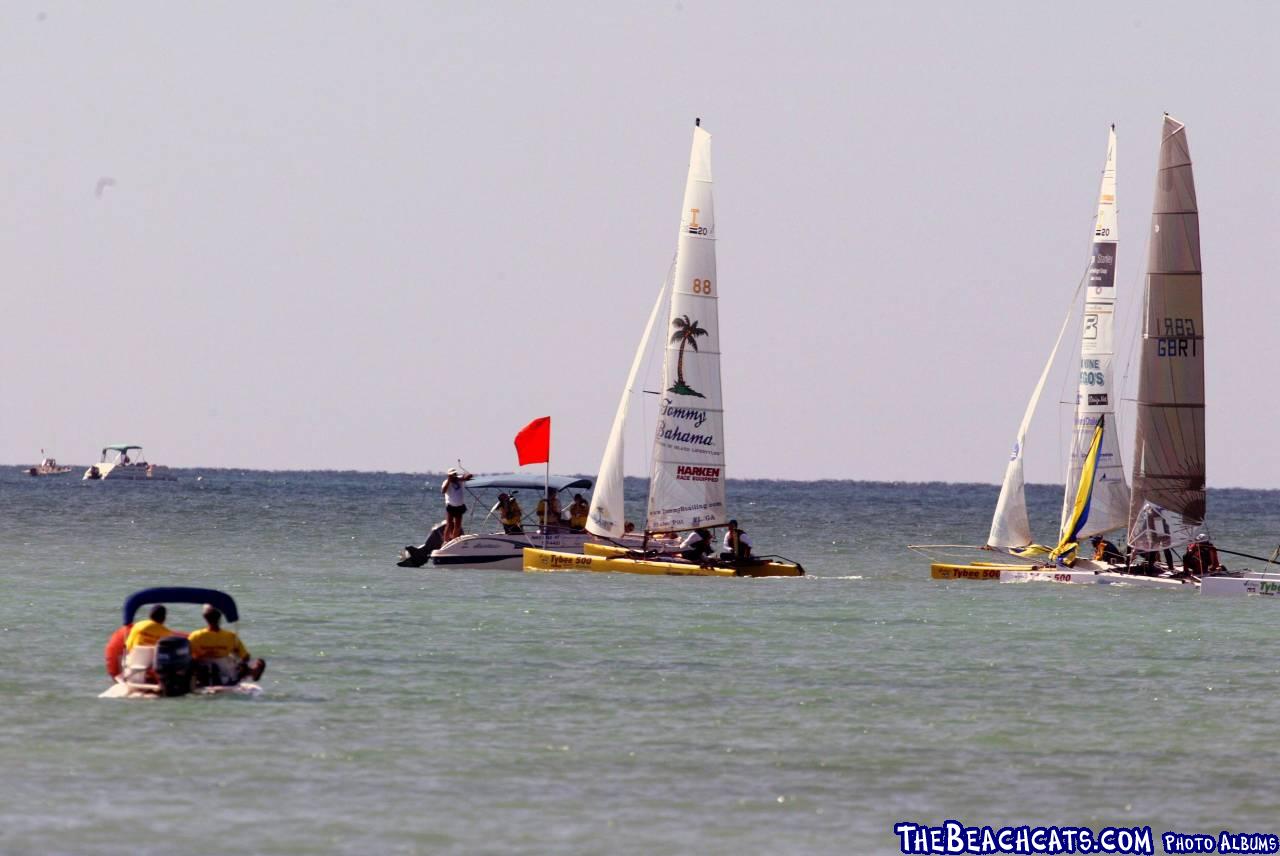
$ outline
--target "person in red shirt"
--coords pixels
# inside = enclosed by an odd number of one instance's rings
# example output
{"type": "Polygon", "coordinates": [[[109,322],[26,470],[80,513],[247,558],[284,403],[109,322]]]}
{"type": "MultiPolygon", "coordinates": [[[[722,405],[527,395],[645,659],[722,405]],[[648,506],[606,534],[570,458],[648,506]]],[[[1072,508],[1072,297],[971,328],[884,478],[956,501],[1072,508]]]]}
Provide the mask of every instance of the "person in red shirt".
{"type": "Polygon", "coordinates": [[[1211,541],[1208,533],[1202,532],[1196,536],[1195,540],[1189,545],[1182,558],[1183,571],[1198,576],[1216,573],[1223,569],[1220,563],[1218,553],[1211,541]]]}

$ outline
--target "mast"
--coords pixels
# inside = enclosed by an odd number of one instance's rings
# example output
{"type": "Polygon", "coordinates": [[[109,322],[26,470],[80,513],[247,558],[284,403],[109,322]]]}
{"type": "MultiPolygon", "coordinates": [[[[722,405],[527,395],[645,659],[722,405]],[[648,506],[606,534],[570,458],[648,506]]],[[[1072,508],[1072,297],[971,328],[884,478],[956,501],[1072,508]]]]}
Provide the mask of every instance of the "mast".
{"type": "Polygon", "coordinates": [[[1075,414],[1060,524],[1060,541],[1072,534],[1074,540],[1125,526],[1128,518],[1129,494],[1119,453],[1118,432],[1114,430],[1104,432],[1093,471],[1094,483],[1086,521],[1073,520],[1081,479],[1094,440],[1095,428],[1103,419],[1115,425],[1114,360],[1115,271],[1118,242],[1118,222],[1116,206],[1116,132],[1113,124],[1109,130],[1107,154],[1100,186],[1081,328],[1080,367],[1075,414]],[[1067,533],[1068,526],[1079,527],[1074,533],[1067,533]]]}
{"type": "Polygon", "coordinates": [[[695,124],[671,292],[670,320],[666,328],[663,378],[652,455],[646,532],[671,532],[726,524],[723,419],[720,370],[720,342],[717,304],[720,285],[716,269],[714,209],[711,166],[711,135],[701,128],[699,119],[695,124]]]}
{"type": "Polygon", "coordinates": [[[1145,290],[1145,305],[1129,519],[1131,544],[1144,506],[1149,503],[1180,516],[1183,526],[1197,526],[1205,520],[1206,508],[1204,334],[1199,222],[1191,159],[1184,125],[1165,113],[1162,132],[1145,290]]]}

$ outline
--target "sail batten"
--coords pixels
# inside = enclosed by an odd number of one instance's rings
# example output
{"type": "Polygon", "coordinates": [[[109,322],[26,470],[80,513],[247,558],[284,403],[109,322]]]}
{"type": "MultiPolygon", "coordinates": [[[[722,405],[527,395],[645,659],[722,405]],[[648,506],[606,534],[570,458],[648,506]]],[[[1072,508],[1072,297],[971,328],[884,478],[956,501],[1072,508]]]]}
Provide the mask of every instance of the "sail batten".
{"type": "Polygon", "coordinates": [[[1131,542],[1140,526],[1143,509],[1154,506],[1180,517],[1182,526],[1199,525],[1206,515],[1204,330],[1199,221],[1191,158],[1184,126],[1166,114],[1162,132],[1146,280],[1131,498],[1129,516],[1131,542]]]}
{"type": "Polygon", "coordinates": [[[671,286],[671,305],[664,356],[663,381],[654,436],[646,531],[669,532],[726,524],[723,416],[720,369],[720,330],[718,320],[719,281],[716,269],[714,207],[710,158],[711,136],[699,126],[695,127],[678,240],[677,260],[671,286]]]}

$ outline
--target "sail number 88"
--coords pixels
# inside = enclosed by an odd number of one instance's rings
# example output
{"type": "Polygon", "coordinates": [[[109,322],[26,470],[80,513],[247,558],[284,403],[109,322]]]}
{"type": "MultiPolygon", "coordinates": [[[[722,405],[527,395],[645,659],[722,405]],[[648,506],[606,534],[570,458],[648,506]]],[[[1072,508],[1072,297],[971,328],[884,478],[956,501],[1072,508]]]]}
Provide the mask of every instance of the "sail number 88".
{"type": "Polygon", "coordinates": [[[696,278],[693,281],[692,290],[694,294],[710,295],[712,292],[712,280],[696,278]]]}

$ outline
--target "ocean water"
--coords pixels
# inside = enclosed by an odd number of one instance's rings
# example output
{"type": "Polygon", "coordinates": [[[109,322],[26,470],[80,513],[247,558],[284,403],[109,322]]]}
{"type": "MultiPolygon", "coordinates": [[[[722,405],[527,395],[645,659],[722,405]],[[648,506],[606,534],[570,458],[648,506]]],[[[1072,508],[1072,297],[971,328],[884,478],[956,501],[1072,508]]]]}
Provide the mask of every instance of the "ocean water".
{"type": "MultiPolygon", "coordinates": [[[[730,504],[761,551],[797,558],[811,574],[800,580],[725,580],[396,568],[396,552],[439,517],[438,480],[419,475],[181,471],[177,484],[81,483],[76,476],[30,480],[10,468],[0,475],[0,770],[0,852],[97,854],[214,851],[233,853],[897,853],[894,823],[1151,825],[1154,832],[1279,831],[1280,768],[1273,753],[1279,712],[1276,604],[1138,589],[936,582],[905,543],[978,543],[986,534],[996,486],[733,481],[730,504]],[[129,592],[159,583],[221,587],[238,598],[244,642],[268,663],[263,697],[106,701],[101,649],[129,592]]],[[[1268,556],[1280,540],[1280,493],[1221,489],[1209,497],[1219,545],[1268,556]]],[[[1057,488],[1031,486],[1032,518],[1047,532],[1059,508],[1057,488]]],[[[197,627],[196,607],[174,607],[170,626],[197,627]]]]}

